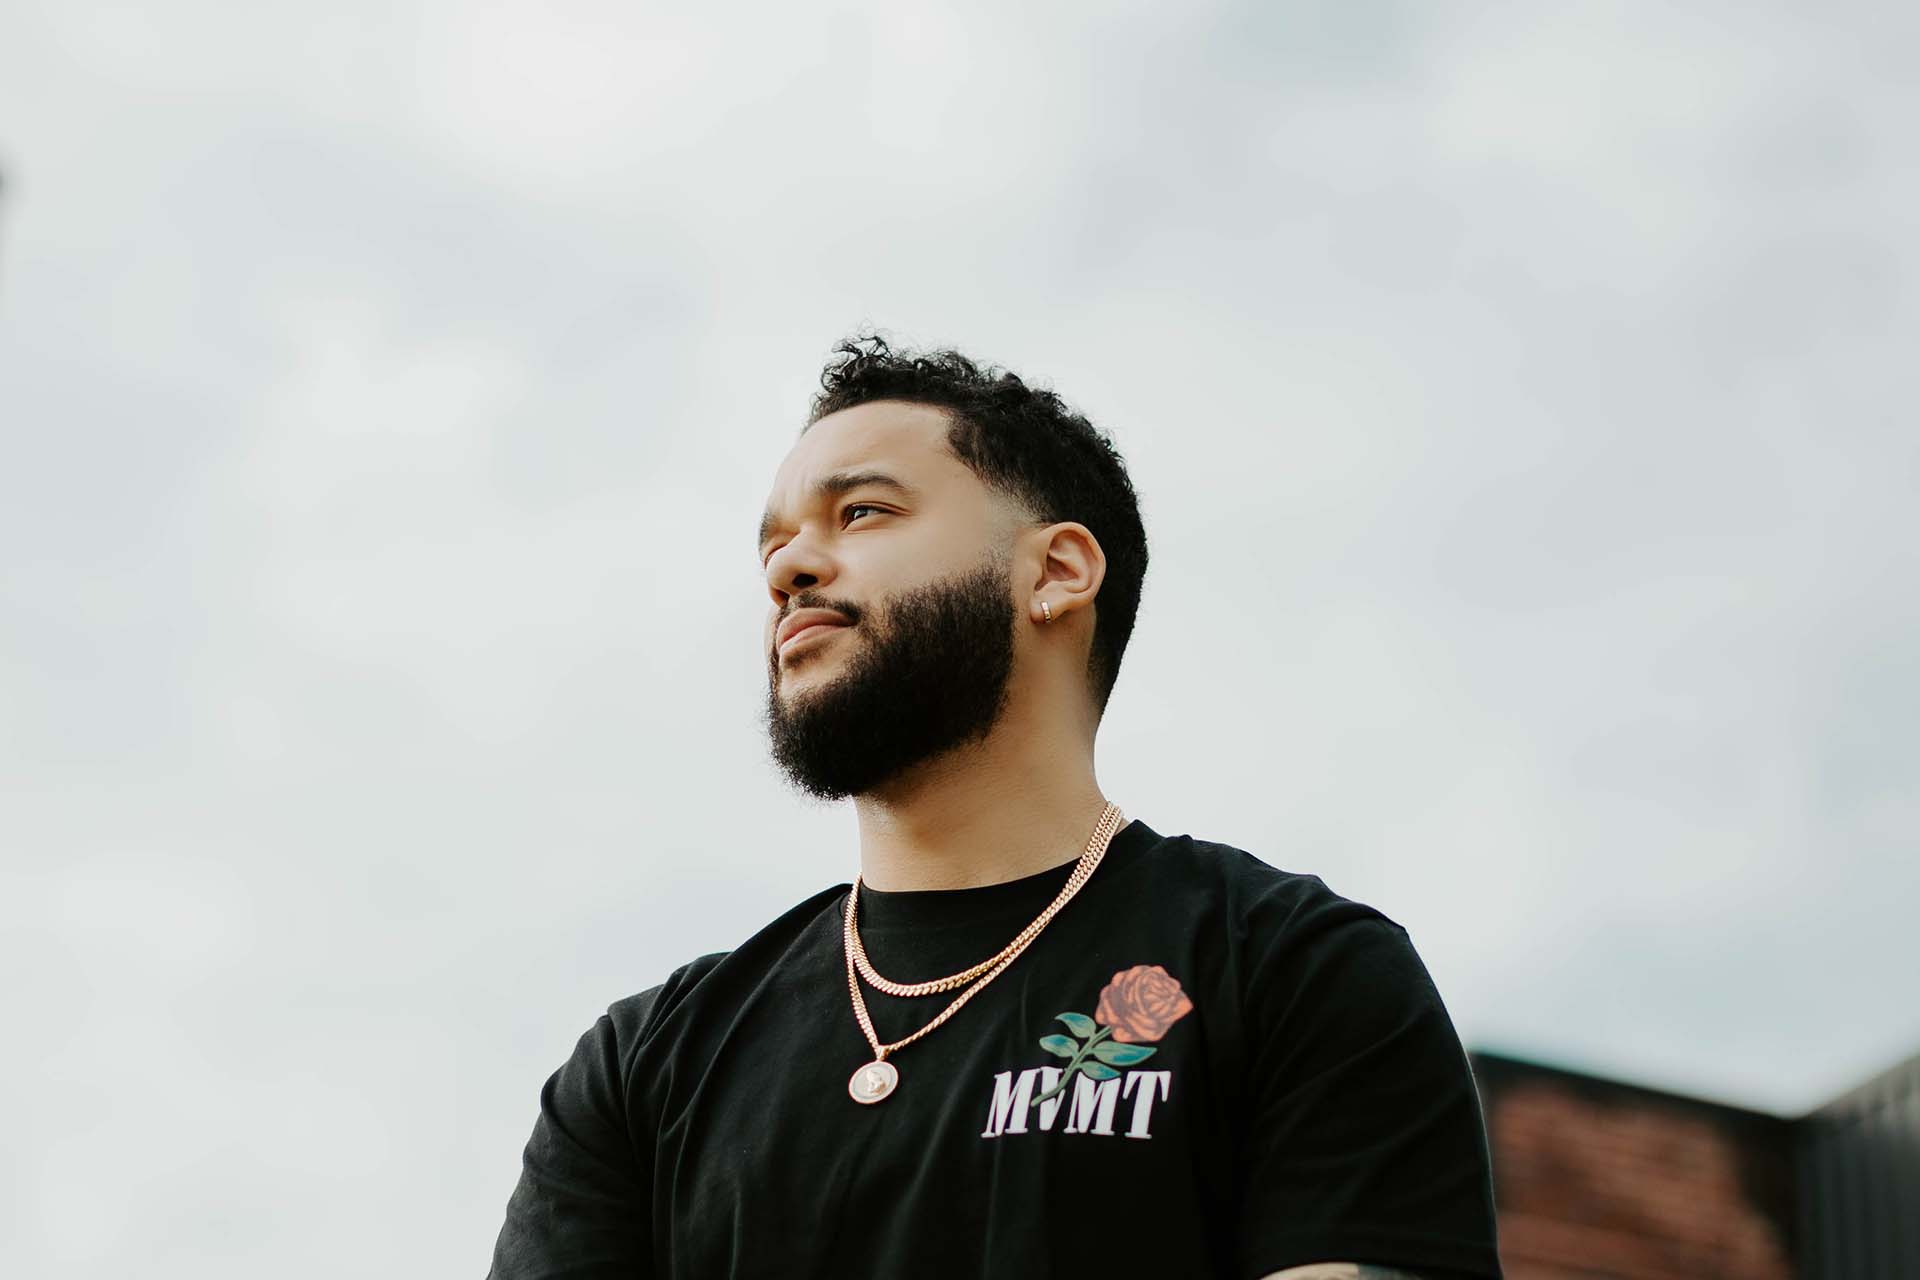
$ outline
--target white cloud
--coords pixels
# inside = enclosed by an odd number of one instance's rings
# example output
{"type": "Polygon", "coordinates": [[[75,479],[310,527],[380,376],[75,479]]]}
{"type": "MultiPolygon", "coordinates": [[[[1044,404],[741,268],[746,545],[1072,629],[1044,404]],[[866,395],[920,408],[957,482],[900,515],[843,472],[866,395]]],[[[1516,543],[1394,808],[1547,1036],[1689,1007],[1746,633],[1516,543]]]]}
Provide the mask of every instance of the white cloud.
{"type": "Polygon", "coordinates": [[[1117,437],[1142,492],[1155,553],[1139,627],[1101,743],[1102,781],[1131,814],[1313,873],[1408,925],[1468,1041],[1785,1111],[1809,1106],[1913,1046],[1902,938],[1916,893],[1914,516],[1915,171],[1904,126],[1917,106],[1892,22],[1728,5],[1678,12],[1352,6],[865,8],[451,5],[411,8],[41,6],[0,51],[1,252],[0,733],[0,952],[40,1054],[1,1070],[16,1093],[47,1097],[0,1162],[0,1224],[28,1268],[214,1276],[342,1268],[283,1206],[355,1207],[361,1244],[416,1270],[462,1238],[477,1266],[501,1212],[539,1085],[598,1009],[851,872],[851,823],[781,789],[758,736],[766,597],[745,542],[829,343],[863,320],[966,348],[1052,382],[1117,437]],[[365,1204],[396,1184],[435,1190],[407,1216],[365,1204]]]}

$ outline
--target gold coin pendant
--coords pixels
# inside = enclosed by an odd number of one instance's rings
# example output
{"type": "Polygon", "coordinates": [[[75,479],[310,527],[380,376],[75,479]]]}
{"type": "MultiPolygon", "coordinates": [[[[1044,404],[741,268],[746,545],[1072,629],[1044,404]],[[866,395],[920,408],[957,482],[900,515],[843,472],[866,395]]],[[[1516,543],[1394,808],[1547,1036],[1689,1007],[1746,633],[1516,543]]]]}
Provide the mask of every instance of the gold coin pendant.
{"type": "Polygon", "coordinates": [[[848,1089],[850,1096],[857,1102],[865,1104],[877,1103],[890,1095],[898,1085],[899,1073],[892,1064],[883,1060],[876,1060],[858,1068],[849,1080],[848,1089]]]}

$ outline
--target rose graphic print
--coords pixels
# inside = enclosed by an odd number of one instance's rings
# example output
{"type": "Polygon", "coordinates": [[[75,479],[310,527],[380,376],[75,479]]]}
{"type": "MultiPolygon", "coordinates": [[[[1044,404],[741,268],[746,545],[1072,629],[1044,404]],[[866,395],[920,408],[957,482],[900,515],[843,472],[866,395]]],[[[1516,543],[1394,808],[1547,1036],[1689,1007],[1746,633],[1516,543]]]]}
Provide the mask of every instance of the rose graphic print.
{"type": "Polygon", "coordinates": [[[1101,993],[1095,1016],[1097,1022],[1113,1025],[1113,1040],[1131,1043],[1158,1040],[1173,1022],[1192,1010],[1192,1003],[1177,981],[1158,965],[1141,965],[1118,973],[1101,993]]]}
{"type": "Polygon", "coordinates": [[[1073,1035],[1050,1034],[1038,1040],[1041,1047],[1068,1062],[1054,1086],[1032,1099],[1034,1105],[1060,1094],[1077,1072],[1097,1081],[1118,1077],[1115,1067],[1134,1065],[1153,1055],[1157,1049],[1141,1042],[1159,1040],[1173,1023],[1191,1011],[1194,1005],[1176,980],[1161,965],[1138,965],[1117,973],[1101,992],[1094,1018],[1073,1011],[1055,1015],[1073,1035]]]}

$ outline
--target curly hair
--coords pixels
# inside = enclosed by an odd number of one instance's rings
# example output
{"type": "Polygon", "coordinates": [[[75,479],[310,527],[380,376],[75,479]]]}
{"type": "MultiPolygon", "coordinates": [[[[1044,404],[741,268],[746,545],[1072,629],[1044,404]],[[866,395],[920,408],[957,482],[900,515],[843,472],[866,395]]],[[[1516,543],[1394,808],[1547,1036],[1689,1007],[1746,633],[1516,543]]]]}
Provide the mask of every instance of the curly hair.
{"type": "Polygon", "coordinates": [[[880,335],[866,334],[841,342],[823,370],[806,427],[833,413],[876,400],[898,400],[943,408],[951,420],[947,445],[986,485],[1012,498],[1039,524],[1074,521],[1087,527],[1107,560],[1094,612],[1095,624],[1087,674],[1098,714],[1103,716],[1138,614],[1149,550],[1137,496],[1123,459],[1107,436],[1050,390],[1031,386],[1009,370],[980,366],[955,350],[894,351],[880,335]]]}

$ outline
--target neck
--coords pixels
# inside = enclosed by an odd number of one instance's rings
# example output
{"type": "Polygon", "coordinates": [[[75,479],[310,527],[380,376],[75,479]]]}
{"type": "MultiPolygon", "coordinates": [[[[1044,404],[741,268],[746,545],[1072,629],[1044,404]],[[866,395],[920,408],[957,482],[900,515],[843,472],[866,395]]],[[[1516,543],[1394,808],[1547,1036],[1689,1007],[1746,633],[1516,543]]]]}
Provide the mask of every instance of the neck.
{"type": "Polygon", "coordinates": [[[1075,861],[1081,856],[1107,802],[1094,777],[1091,734],[1076,717],[1023,714],[1014,705],[986,738],[929,761],[857,799],[862,883],[881,891],[971,888],[1005,882],[1075,861]]]}

